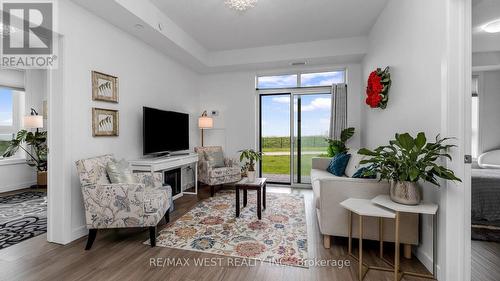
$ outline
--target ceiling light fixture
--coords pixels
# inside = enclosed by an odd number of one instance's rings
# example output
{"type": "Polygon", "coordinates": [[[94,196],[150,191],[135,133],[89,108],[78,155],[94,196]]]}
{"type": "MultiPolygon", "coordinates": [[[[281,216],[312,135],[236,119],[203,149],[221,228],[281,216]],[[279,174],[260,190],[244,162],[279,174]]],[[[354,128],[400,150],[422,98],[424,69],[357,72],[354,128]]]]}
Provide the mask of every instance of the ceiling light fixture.
{"type": "Polygon", "coordinates": [[[231,9],[241,12],[243,12],[247,10],[256,6],[258,1],[259,0],[225,0],[225,5],[231,9]]]}
{"type": "Polygon", "coordinates": [[[498,19],[496,20],[491,22],[483,26],[482,27],[483,30],[488,33],[496,33],[500,32],[500,19],[498,19]]]}

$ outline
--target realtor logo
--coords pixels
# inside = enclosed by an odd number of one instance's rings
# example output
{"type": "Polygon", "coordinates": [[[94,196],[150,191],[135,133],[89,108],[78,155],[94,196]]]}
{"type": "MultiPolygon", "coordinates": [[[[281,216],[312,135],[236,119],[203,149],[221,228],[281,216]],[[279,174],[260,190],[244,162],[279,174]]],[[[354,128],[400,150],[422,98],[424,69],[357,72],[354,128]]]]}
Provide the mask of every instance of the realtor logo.
{"type": "Polygon", "coordinates": [[[0,31],[2,34],[2,42],[1,63],[2,67],[31,69],[38,68],[46,69],[55,67],[56,58],[54,50],[55,45],[54,26],[54,3],[51,1],[35,1],[37,2],[15,1],[2,1],[2,27],[0,31]]]}

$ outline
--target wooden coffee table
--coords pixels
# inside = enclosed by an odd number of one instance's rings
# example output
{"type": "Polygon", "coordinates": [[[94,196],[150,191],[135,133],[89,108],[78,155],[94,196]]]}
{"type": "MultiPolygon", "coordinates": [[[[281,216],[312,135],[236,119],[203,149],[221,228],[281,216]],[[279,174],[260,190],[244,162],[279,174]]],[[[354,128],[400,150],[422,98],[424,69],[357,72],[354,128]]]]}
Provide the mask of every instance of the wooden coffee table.
{"type": "Polygon", "coordinates": [[[239,217],[240,211],[240,190],[243,190],[244,194],[243,199],[243,206],[246,207],[247,203],[247,190],[257,190],[257,214],[259,221],[262,216],[262,208],[266,209],[266,178],[256,178],[254,182],[248,182],[248,178],[244,178],[235,184],[236,196],[236,217],[239,217]]]}

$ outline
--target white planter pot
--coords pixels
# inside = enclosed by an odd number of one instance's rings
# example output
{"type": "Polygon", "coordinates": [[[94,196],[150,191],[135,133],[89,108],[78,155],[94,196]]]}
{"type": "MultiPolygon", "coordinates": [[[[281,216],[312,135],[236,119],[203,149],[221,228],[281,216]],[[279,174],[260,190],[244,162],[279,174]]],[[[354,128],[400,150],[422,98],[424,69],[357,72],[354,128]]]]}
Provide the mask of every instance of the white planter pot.
{"type": "Polygon", "coordinates": [[[420,187],[418,183],[412,182],[399,182],[391,181],[390,193],[390,197],[394,202],[407,205],[417,205],[420,203],[422,196],[420,187]]]}
{"type": "Polygon", "coordinates": [[[247,177],[250,183],[251,182],[255,182],[256,176],[256,172],[254,171],[247,171],[247,177]]]}

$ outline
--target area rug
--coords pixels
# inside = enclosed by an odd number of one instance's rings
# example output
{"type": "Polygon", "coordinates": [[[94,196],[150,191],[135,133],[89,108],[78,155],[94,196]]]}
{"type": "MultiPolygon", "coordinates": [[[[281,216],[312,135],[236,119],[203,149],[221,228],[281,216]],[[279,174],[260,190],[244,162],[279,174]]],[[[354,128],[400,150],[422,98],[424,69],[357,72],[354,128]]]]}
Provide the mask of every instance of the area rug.
{"type": "Polygon", "coordinates": [[[306,267],[308,254],[307,247],[307,230],[303,196],[296,194],[287,194],[267,193],[267,208],[262,213],[262,220],[257,220],[256,207],[256,191],[248,191],[248,204],[244,209],[241,203],[240,218],[235,218],[235,191],[220,191],[214,196],[197,204],[194,208],[180,218],[171,225],[161,231],[157,238],[157,246],[188,250],[234,257],[247,258],[284,265],[306,267]]]}
{"type": "Polygon", "coordinates": [[[3,249],[35,236],[45,233],[47,228],[47,220],[46,215],[47,211],[46,194],[45,192],[25,192],[17,194],[0,197],[0,249],[3,249]]]}

